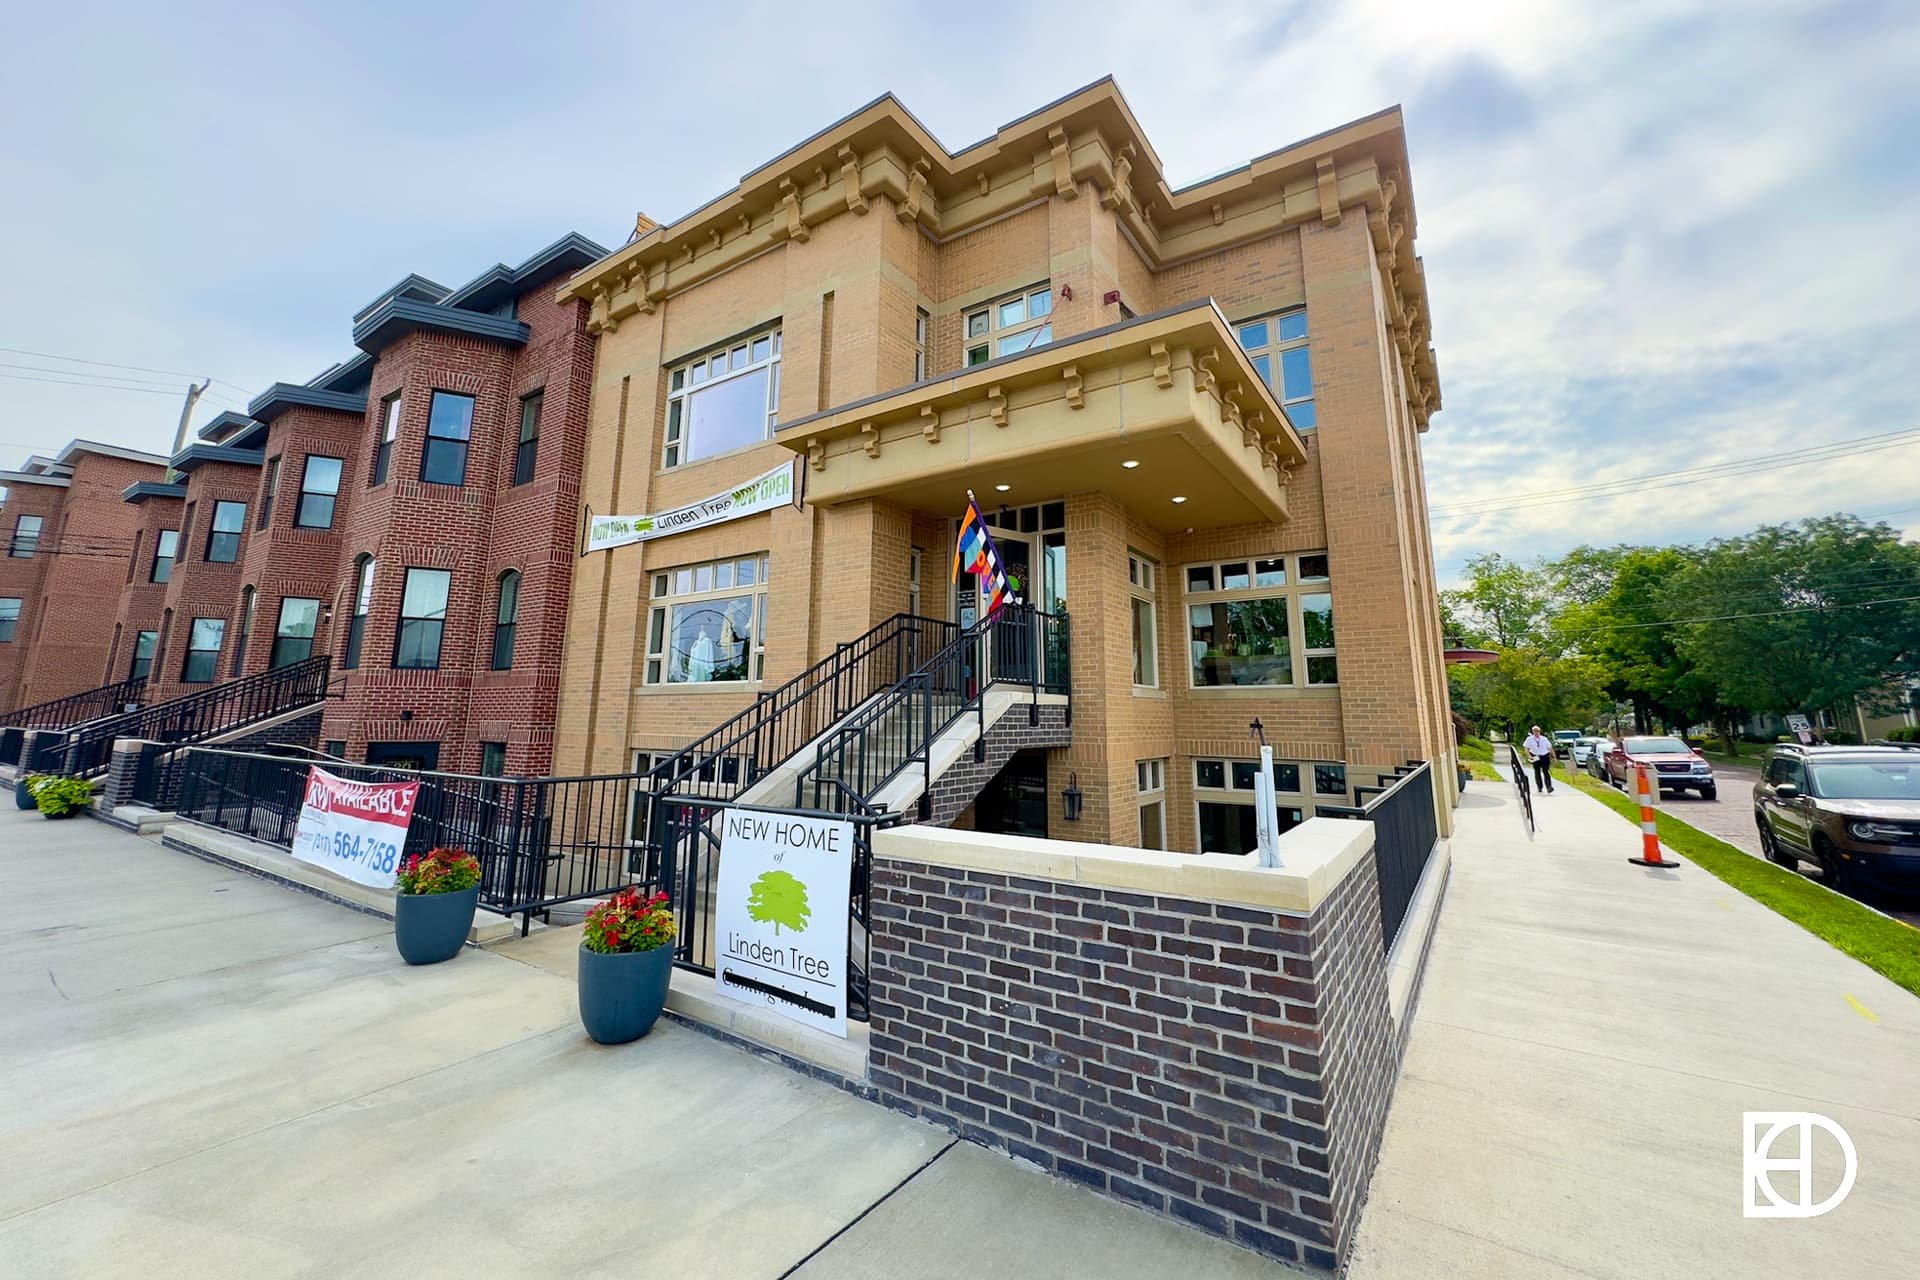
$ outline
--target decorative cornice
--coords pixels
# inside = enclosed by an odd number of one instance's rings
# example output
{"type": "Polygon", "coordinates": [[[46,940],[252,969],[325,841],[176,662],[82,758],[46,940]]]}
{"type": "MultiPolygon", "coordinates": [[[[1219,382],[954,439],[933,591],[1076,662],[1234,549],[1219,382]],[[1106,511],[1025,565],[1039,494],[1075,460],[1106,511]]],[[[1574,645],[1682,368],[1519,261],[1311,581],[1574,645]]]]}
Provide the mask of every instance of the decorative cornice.
{"type": "MultiPolygon", "coordinates": [[[[367,410],[365,394],[356,395],[327,391],[301,384],[275,383],[249,403],[248,414],[259,423],[269,423],[275,418],[295,408],[305,407],[361,415],[367,410]]],[[[177,459],[173,465],[179,469],[177,459]]]]}
{"type": "Polygon", "coordinates": [[[211,444],[191,444],[174,456],[170,465],[175,472],[190,473],[200,466],[212,463],[222,463],[251,466],[260,466],[264,461],[264,451],[259,449],[243,449],[211,444]]]}
{"type": "Polygon", "coordinates": [[[184,484],[142,481],[128,486],[123,492],[123,501],[138,504],[150,499],[183,499],[186,495],[186,488],[184,484]]]}
{"type": "Polygon", "coordinates": [[[364,351],[375,354],[398,339],[419,329],[481,338],[523,347],[530,338],[530,328],[522,322],[446,306],[429,304],[403,298],[390,300],[356,323],[353,332],[353,342],[364,351]]]}

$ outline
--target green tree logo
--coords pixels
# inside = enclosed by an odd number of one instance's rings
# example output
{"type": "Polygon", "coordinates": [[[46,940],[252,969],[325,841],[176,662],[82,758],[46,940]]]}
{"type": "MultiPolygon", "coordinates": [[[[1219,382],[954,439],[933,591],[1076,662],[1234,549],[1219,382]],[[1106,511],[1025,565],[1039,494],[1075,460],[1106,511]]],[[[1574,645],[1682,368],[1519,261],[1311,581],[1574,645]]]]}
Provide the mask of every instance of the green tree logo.
{"type": "Polygon", "coordinates": [[[805,884],[786,871],[773,869],[760,875],[753,884],[748,901],[749,916],[758,923],[773,923],[777,937],[783,925],[797,933],[807,929],[811,913],[805,884]]]}

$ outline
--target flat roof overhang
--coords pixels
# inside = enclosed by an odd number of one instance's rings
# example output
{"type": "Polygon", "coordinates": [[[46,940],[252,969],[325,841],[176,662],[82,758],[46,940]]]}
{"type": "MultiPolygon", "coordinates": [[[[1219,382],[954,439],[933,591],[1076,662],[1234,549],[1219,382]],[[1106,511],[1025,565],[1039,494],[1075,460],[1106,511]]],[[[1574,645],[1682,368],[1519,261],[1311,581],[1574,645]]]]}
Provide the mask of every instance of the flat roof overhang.
{"type": "Polygon", "coordinates": [[[1031,503],[1089,490],[1109,493],[1148,524],[1166,531],[1288,520],[1288,473],[1307,458],[1303,441],[1237,343],[1227,319],[1209,299],[1080,335],[778,426],[774,439],[807,460],[806,501],[823,506],[876,497],[921,509],[959,512],[970,487],[983,505],[1031,503]]]}

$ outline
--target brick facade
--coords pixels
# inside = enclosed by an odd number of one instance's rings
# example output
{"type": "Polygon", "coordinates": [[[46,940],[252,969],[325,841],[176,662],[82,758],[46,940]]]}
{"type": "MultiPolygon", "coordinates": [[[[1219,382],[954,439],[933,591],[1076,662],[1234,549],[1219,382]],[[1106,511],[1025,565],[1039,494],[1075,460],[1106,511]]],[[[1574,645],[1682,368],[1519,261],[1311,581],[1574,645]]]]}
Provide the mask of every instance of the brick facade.
{"type": "MultiPolygon", "coordinates": [[[[186,495],[183,501],[176,556],[165,590],[158,641],[144,701],[150,704],[181,697],[230,677],[233,646],[238,643],[240,594],[244,579],[245,548],[253,532],[255,504],[261,483],[261,465],[256,459],[200,462],[185,472],[186,495]],[[194,619],[217,619],[225,625],[211,682],[187,683],[183,679],[194,619]],[[241,503],[246,507],[239,558],[231,562],[208,561],[208,533],[219,502],[241,503]]],[[[134,566],[136,579],[152,575],[152,548],[149,543],[142,552],[147,563],[134,566]]]]}
{"type": "Polygon", "coordinates": [[[882,858],[873,870],[871,1089],[882,1102],[1121,1200],[1143,1206],[1274,1257],[1332,1269],[1344,1263],[1378,1151],[1396,1070],[1373,860],[1365,858],[1315,910],[1304,915],[882,858]]]}

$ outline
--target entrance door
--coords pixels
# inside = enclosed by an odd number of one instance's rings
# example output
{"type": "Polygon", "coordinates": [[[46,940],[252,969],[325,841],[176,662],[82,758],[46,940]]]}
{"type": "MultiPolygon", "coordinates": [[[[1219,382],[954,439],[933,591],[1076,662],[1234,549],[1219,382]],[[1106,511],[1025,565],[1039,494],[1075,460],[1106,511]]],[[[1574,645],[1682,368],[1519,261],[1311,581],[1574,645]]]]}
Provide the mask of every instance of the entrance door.
{"type": "MultiPolygon", "coordinates": [[[[1013,586],[1012,599],[1018,603],[1036,605],[1043,598],[1040,578],[1043,574],[1030,537],[996,528],[992,536],[1013,586]]],[[[1035,661],[1034,640],[1029,628],[995,630],[990,657],[992,675],[996,679],[1024,682],[1031,678],[1035,661]]],[[[963,627],[971,626],[985,615],[989,597],[983,589],[983,580],[972,574],[957,587],[959,621],[963,627]]]]}
{"type": "Polygon", "coordinates": [[[398,769],[418,771],[432,771],[436,769],[440,744],[436,742],[377,742],[368,744],[366,763],[398,769]]]}
{"type": "Polygon", "coordinates": [[[981,793],[975,801],[975,828],[981,832],[1047,838],[1048,832],[1047,753],[1042,750],[1023,750],[1014,754],[1005,767],[981,793]]]}

